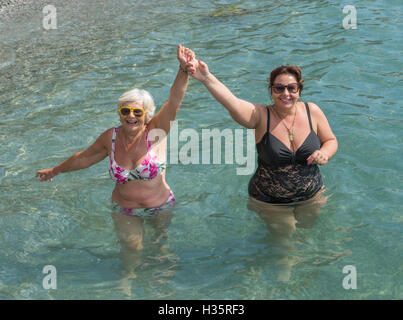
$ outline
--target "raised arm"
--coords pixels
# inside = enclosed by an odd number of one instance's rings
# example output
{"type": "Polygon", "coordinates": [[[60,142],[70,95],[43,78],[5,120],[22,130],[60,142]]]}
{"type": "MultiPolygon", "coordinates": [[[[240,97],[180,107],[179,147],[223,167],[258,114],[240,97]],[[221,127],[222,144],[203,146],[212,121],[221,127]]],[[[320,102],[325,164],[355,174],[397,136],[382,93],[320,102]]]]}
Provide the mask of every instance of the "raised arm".
{"type": "Polygon", "coordinates": [[[234,120],[241,125],[249,129],[254,129],[258,126],[259,120],[263,112],[263,108],[259,108],[258,105],[241,99],[237,97],[221,82],[210,72],[206,63],[200,60],[198,60],[196,67],[188,66],[188,69],[194,78],[200,81],[209,91],[214,98],[227,109],[234,120]]]}
{"type": "Polygon", "coordinates": [[[112,129],[109,129],[99,136],[97,140],[89,147],[83,151],[76,153],[68,159],[53,168],[47,169],[38,170],[35,176],[38,177],[40,181],[44,181],[48,180],[52,181],[55,176],[61,173],[63,173],[87,168],[98,162],[99,162],[108,156],[108,151],[106,146],[107,136],[111,135],[107,133],[112,129]]]}
{"type": "Polygon", "coordinates": [[[148,125],[150,130],[151,129],[155,128],[162,129],[167,133],[168,133],[170,129],[170,122],[175,120],[176,116],[185,94],[187,89],[189,80],[189,76],[186,70],[191,63],[194,59],[194,53],[190,50],[178,44],[177,57],[179,61],[180,65],[177,75],[172,86],[170,90],[170,94],[168,99],[163,105],[160,110],[153,118],[148,125]]]}

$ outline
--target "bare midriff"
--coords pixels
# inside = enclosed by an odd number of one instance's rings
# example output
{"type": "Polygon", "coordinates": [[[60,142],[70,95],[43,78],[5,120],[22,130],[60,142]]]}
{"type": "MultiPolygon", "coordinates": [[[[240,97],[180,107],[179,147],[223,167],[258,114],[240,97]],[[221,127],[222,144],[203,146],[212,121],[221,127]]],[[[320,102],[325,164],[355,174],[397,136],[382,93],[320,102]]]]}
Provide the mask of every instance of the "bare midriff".
{"type": "Polygon", "coordinates": [[[157,207],[165,203],[169,196],[170,192],[170,188],[165,180],[165,175],[164,173],[153,179],[145,181],[137,180],[130,181],[124,184],[117,183],[112,193],[112,201],[118,204],[122,207],[129,208],[152,208],[157,207]]]}

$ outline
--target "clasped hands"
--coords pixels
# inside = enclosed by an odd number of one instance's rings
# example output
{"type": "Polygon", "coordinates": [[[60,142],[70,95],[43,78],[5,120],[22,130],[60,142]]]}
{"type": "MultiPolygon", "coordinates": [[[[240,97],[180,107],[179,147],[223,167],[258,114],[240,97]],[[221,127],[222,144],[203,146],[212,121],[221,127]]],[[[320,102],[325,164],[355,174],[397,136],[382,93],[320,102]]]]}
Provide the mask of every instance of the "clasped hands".
{"type": "Polygon", "coordinates": [[[180,65],[181,70],[185,72],[190,75],[197,80],[202,81],[206,79],[209,73],[207,64],[200,60],[196,60],[196,55],[191,49],[178,45],[178,58],[180,65]]]}

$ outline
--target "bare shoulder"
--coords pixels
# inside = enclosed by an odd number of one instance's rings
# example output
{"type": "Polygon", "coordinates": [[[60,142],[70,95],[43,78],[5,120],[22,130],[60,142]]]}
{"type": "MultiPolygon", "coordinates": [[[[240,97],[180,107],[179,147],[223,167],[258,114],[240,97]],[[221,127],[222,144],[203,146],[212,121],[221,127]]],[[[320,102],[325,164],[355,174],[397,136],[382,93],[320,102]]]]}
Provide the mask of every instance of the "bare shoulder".
{"type": "Polygon", "coordinates": [[[111,144],[113,132],[114,128],[110,128],[104,131],[104,132],[100,134],[95,143],[97,143],[102,146],[107,148],[109,144],[111,144]]]}
{"type": "Polygon", "coordinates": [[[312,102],[307,102],[307,104],[308,104],[311,117],[312,125],[314,129],[315,133],[318,133],[318,125],[322,124],[327,122],[326,118],[323,112],[318,105],[312,102]]]}
{"type": "Polygon", "coordinates": [[[315,117],[319,117],[324,116],[324,114],[320,107],[316,104],[312,102],[307,102],[307,103],[309,107],[310,113],[315,117]]]}
{"type": "Polygon", "coordinates": [[[99,138],[104,139],[112,138],[113,130],[114,132],[114,127],[110,128],[104,131],[99,137],[99,138]]]}
{"type": "Polygon", "coordinates": [[[267,106],[266,106],[259,104],[253,104],[255,105],[258,121],[255,130],[255,137],[256,141],[260,141],[260,140],[266,132],[267,130],[267,111],[268,113],[267,106]]]}
{"type": "Polygon", "coordinates": [[[311,115],[312,122],[315,132],[319,133],[322,132],[331,132],[331,130],[328,119],[327,118],[324,113],[319,106],[314,103],[310,102],[308,102],[309,107],[311,115]]]}
{"type": "Polygon", "coordinates": [[[313,123],[318,123],[327,122],[327,119],[324,113],[318,105],[312,102],[308,102],[308,104],[311,116],[313,123]]]}
{"type": "Polygon", "coordinates": [[[267,106],[256,103],[253,103],[258,111],[258,112],[262,112],[265,113],[265,111],[267,108],[267,106]]]}
{"type": "MultiPolygon", "coordinates": [[[[259,118],[260,119],[266,115],[267,115],[267,106],[262,105],[260,104],[254,103],[256,109],[257,115],[259,118]]],[[[263,121],[259,121],[259,123],[261,122],[263,121]]]]}

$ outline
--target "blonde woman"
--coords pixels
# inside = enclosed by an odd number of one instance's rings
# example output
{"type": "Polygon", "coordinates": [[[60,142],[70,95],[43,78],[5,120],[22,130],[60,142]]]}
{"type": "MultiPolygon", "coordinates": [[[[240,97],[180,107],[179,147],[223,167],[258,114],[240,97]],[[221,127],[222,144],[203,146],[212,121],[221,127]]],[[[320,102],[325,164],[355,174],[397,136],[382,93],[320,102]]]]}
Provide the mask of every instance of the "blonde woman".
{"type": "Polygon", "coordinates": [[[188,86],[189,76],[185,70],[189,67],[194,58],[194,53],[178,44],[177,55],[180,64],[178,72],[170,91],[169,97],[156,115],[154,115],[155,107],[153,99],[147,91],[135,88],[123,94],[118,101],[117,112],[121,124],[119,127],[111,128],[102,133],[93,144],[83,151],[75,153],[72,157],[52,168],[37,171],[36,175],[40,181],[51,180],[59,174],[87,168],[101,161],[109,156],[110,160],[109,173],[116,186],[111,194],[115,209],[114,220],[118,230],[118,236],[127,250],[138,250],[142,248],[143,222],[141,218],[145,215],[152,215],[171,205],[175,200],[173,193],[165,179],[166,157],[166,149],[161,147],[161,134],[156,134],[160,139],[154,139],[155,132],[164,132],[165,138],[170,129],[170,122],[174,121],[188,86]]]}

